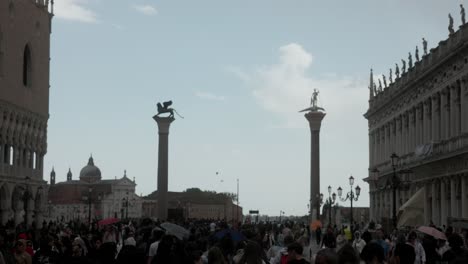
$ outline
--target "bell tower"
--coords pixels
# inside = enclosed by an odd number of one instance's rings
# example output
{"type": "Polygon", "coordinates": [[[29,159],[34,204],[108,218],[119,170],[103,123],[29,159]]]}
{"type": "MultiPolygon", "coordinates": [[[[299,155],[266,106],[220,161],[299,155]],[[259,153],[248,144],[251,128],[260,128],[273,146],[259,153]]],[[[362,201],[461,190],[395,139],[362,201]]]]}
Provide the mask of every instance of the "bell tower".
{"type": "Polygon", "coordinates": [[[9,219],[14,219],[16,224],[24,220],[28,226],[34,221],[37,225],[42,225],[44,209],[47,199],[47,183],[43,177],[43,165],[44,157],[47,151],[47,124],[49,116],[49,91],[50,47],[51,22],[53,17],[52,8],[53,1],[45,0],[0,0],[0,7],[0,153],[0,186],[4,186],[0,192],[6,194],[6,203],[1,204],[0,217],[2,224],[9,219]],[[25,188],[32,191],[25,197],[21,197],[24,203],[11,198],[20,195],[25,188]]]}

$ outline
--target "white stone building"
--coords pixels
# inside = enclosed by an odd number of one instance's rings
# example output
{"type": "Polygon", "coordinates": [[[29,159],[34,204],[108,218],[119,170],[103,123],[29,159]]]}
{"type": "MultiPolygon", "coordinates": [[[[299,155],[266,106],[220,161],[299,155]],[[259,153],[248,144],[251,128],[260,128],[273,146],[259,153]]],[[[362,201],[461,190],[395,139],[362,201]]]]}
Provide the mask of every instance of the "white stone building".
{"type": "Polygon", "coordinates": [[[67,221],[79,219],[86,223],[91,215],[91,220],[106,219],[104,218],[114,217],[123,219],[128,218],[138,218],[142,216],[142,200],[135,192],[136,182],[128,178],[125,171],[123,178],[119,178],[102,180],[100,169],[94,165],[94,159],[90,157],[88,163],[80,172],[80,176],[79,180],[73,180],[71,170],[67,175],[67,181],[58,183],[55,183],[55,171],[52,170],[51,175],[49,193],[49,204],[48,213],[49,219],[67,221]]]}
{"type": "Polygon", "coordinates": [[[427,43],[423,43],[421,60],[416,56],[414,64],[408,59],[408,71],[401,69],[401,73],[393,79],[389,77],[391,83],[377,86],[371,72],[369,108],[365,115],[369,125],[369,176],[365,179],[370,185],[370,218],[378,222],[392,219],[394,205],[397,213],[399,208],[420,190],[419,194],[423,195],[420,216],[424,224],[433,223],[440,226],[446,224],[449,218],[468,218],[468,83],[468,25],[461,26],[433,49],[426,51],[427,43]],[[391,156],[394,152],[398,157],[392,165],[391,156]],[[396,207],[393,203],[393,193],[395,189],[396,207]]]}

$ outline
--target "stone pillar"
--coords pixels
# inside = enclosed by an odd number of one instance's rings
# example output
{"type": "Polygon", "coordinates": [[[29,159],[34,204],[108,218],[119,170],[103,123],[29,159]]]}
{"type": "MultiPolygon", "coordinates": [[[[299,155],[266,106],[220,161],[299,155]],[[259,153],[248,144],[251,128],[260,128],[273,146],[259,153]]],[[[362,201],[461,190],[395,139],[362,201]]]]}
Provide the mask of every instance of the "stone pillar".
{"type": "Polygon", "coordinates": [[[4,170],[4,168],[6,164],[4,162],[5,156],[4,158],[5,152],[5,144],[4,142],[0,140],[0,175],[4,170]]]}
{"type": "Polygon", "coordinates": [[[446,188],[446,181],[443,177],[440,182],[440,199],[441,217],[441,225],[447,225],[447,212],[448,210],[446,188]]]}
{"type": "Polygon", "coordinates": [[[461,117],[461,130],[462,134],[464,133],[468,133],[468,86],[466,82],[466,77],[463,77],[460,81],[460,97],[461,117]]]}
{"type": "Polygon", "coordinates": [[[459,110],[458,112],[459,106],[457,89],[456,85],[451,85],[449,89],[450,89],[450,100],[451,98],[450,106],[451,104],[450,111],[451,132],[450,137],[455,137],[459,135],[458,130],[459,121],[458,116],[459,110]]]}
{"type": "Polygon", "coordinates": [[[9,219],[10,210],[12,209],[8,208],[5,208],[7,209],[3,209],[0,211],[1,215],[0,223],[1,225],[5,225],[9,219]]]}
{"type": "Polygon", "coordinates": [[[431,190],[430,185],[426,183],[424,189],[425,187],[424,202],[424,222],[426,225],[430,223],[430,217],[431,219],[430,210],[429,197],[431,190]]]}
{"type": "Polygon", "coordinates": [[[431,188],[431,218],[432,222],[436,225],[438,224],[437,217],[438,217],[438,213],[436,209],[437,205],[436,204],[437,200],[436,193],[436,183],[433,181],[432,180],[430,184],[431,188]]]}
{"type": "Polygon", "coordinates": [[[400,156],[402,153],[401,145],[402,147],[401,140],[401,135],[402,131],[401,122],[401,116],[398,116],[396,119],[396,127],[395,131],[396,144],[396,148],[395,152],[399,154],[400,156]]]}
{"type": "Polygon", "coordinates": [[[439,116],[440,112],[439,101],[439,94],[435,94],[435,95],[431,97],[432,101],[432,105],[431,109],[432,113],[432,121],[431,125],[432,133],[432,140],[437,142],[440,138],[440,120],[439,116]]]}
{"type": "MultiPolygon", "coordinates": [[[[314,208],[315,210],[316,215],[311,215],[311,220],[320,220],[320,205],[319,201],[320,197],[320,133],[321,123],[324,117],[325,117],[325,113],[318,111],[311,111],[305,114],[305,118],[308,120],[310,129],[311,137],[311,154],[310,167],[311,165],[310,174],[310,200],[311,208],[314,208]]],[[[313,214],[314,210],[311,210],[313,214]]]]}
{"type": "Polygon", "coordinates": [[[461,199],[462,213],[462,217],[464,218],[468,218],[468,205],[467,188],[468,178],[467,180],[468,175],[466,173],[461,176],[461,199]]]}
{"type": "Polygon", "coordinates": [[[449,107],[448,94],[447,89],[443,89],[441,92],[440,97],[440,123],[441,139],[445,140],[449,138],[450,128],[449,111],[449,107]]]}
{"type": "Polygon", "coordinates": [[[172,117],[160,117],[156,115],[152,118],[157,122],[158,126],[159,141],[158,148],[158,175],[157,188],[158,210],[158,220],[166,220],[168,211],[168,201],[167,199],[168,187],[168,138],[170,125],[175,119],[172,117]]]}
{"type": "Polygon", "coordinates": [[[431,142],[432,138],[432,124],[433,120],[431,108],[432,108],[432,101],[433,100],[429,99],[424,102],[424,143],[427,143],[431,142]]]}
{"type": "Polygon", "coordinates": [[[458,215],[457,204],[457,200],[456,193],[457,195],[456,184],[456,178],[452,176],[450,179],[450,205],[451,210],[450,215],[452,217],[457,217],[458,215]]]}
{"type": "Polygon", "coordinates": [[[409,142],[408,147],[409,153],[414,152],[415,146],[415,141],[414,143],[415,135],[415,110],[413,109],[412,108],[409,112],[409,136],[408,134],[409,142]]]}
{"type": "Polygon", "coordinates": [[[370,166],[368,167],[373,167],[374,163],[374,160],[375,156],[373,152],[374,148],[374,139],[375,137],[373,132],[369,132],[369,164],[370,166]]]}

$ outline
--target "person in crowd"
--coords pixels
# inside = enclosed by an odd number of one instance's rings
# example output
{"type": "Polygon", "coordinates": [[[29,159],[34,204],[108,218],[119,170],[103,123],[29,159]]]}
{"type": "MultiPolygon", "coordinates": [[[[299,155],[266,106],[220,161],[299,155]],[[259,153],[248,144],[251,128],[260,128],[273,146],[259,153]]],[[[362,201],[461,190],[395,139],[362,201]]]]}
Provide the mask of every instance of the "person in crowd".
{"type": "Polygon", "coordinates": [[[350,244],[346,244],[340,248],[337,253],[338,257],[338,263],[341,264],[358,264],[360,263],[360,259],[359,254],[350,244]]]}
{"type": "Polygon", "coordinates": [[[363,249],[360,256],[363,261],[367,264],[383,264],[385,259],[385,252],[383,247],[377,242],[371,242],[367,244],[366,245],[363,249]]]}
{"type": "Polygon", "coordinates": [[[324,236],[322,240],[322,243],[321,247],[326,246],[324,247],[331,248],[336,248],[336,238],[333,232],[333,229],[330,225],[327,229],[327,233],[324,236]]]}
{"type": "Polygon", "coordinates": [[[332,248],[325,248],[318,251],[315,258],[315,264],[338,264],[338,256],[334,249],[332,248]]]}
{"type": "Polygon", "coordinates": [[[417,234],[415,231],[411,231],[408,236],[408,244],[412,245],[414,247],[415,253],[415,264],[425,264],[426,262],[426,254],[424,249],[422,245],[419,241],[417,234]]]}
{"type": "Polygon", "coordinates": [[[463,240],[461,236],[457,234],[452,233],[448,238],[448,242],[450,247],[450,249],[445,252],[442,257],[442,261],[445,261],[449,263],[453,263],[457,262],[462,263],[468,263],[467,249],[463,248],[463,240]],[[461,262],[461,261],[465,261],[466,262],[461,262]]]}
{"type": "Polygon", "coordinates": [[[14,255],[16,263],[17,264],[32,264],[32,259],[30,254],[26,252],[26,246],[27,248],[26,242],[27,241],[23,239],[19,239],[16,244],[15,249],[14,255]]]}
{"type": "Polygon", "coordinates": [[[54,264],[59,262],[60,258],[60,256],[56,249],[54,249],[54,240],[51,236],[46,236],[41,239],[39,246],[39,248],[36,252],[33,258],[32,262],[35,264],[54,264]]]}
{"type": "Polygon", "coordinates": [[[375,242],[381,246],[384,251],[384,258],[388,258],[387,257],[389,253],[390,247],[389,243],[385,240],[385,236],[383,230],[380,228],[376,230],[376,238],[375,242]]]}
{"type": "Polygon", "coordinates": [[[355,239],[353,240],[352,247],[356,250],[357,254],[359,254],[363,251],[362,250],[366,244],[366,243],[361,237],[361,233],[358,231],[356,231],[354,237],[355,239]]]}
{"type": "Polygon", "coordinates": [[[303,247],[300,243],[296,242],[292,242],[294,243],[289,244],[287,249],[288,251],[288,259],[287,264],[309,264],[309,263],[303,256],[303,247]]]}
{"type": "Polygon", "coordinates": [[[414,264],[416,256],[415,251],[413,246],[408,244],[403,241],[398,240],[393,251],[393,253],[389,261],[389,264],[414,264]]]}
{"type": "Polygon", "coordinates": [[[220,248],[216,247],[213,247],[209,250],[208,255],[208,264],[227,264],[227,262],[224,258],[224,256],[220,248]]]}
{"type": "Polygon", "coordinates": [[[322,236],[322,230],[320,226],[318,226],[315,231],[316,240],[316,244],[319,245],[320,245],[322,236]]]}
{"type": "Polygon", "coordinates": [[[124,244],[117,257],[116,264],[137,263],[145,263],[145,257],[144,252],[140,251],[136,246],[136,241],[133,236],[128,236],[126,240],[125,239],[124,244]]]}
{"type": "Polygon", "coordinates": [[[336,249],[337,251],[347,243],[348,241],[345,234],[345,228],[342,228],[339,233],[336,237],[336,249]]]}
{"type": "Polygon", "coordinates": [[[151,263],[157,252],[160,241],[164,234],[164,232],[161,228],[157,227],[152,230],[152,236],[154,240],[154,242],[150,245],[149,250],[147,256],[147,264],[151,264],[151,263]]]}
{"type": "Polygon", "coordinates": [[[240,264],[265,264],[265,263],[262,258],[261,253],[262,249],[260,247],[257,243],[253,241],[249,241],[245,246],[243,251],[243,255],[237,263],[240,264]]]}

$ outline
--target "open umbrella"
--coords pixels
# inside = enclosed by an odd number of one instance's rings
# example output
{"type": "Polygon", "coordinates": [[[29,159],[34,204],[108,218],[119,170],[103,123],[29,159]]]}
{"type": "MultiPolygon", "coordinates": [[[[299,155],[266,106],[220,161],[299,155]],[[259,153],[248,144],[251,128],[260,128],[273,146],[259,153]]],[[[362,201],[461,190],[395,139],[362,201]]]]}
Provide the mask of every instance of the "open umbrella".
{"type": "Polygon", "coordinates": [[[215,238],[220,240],[226,236],[230,236],[234,242],[238,242],[243,240],[245,239],[244,235],[240,232],[236,230],[230,229],[224,229],[214,234],[214,236],[215,238]]]}
{"type": "Polygon", "coordinates": [[[98,225],[102,226],[104,225],[108,225],[120,222],[120,219],[116,218],[105,218],[107,219],[100,220],[98,223],[98,225]]]}
{"type": "Polygon", "coordinates": [[[427,226],[421,226],[416,230],[418,231],[428,235],[432,236],[437,239],[446,240],[448,240],[447,239],[444,233],[440,231],[435,228],[427,226]]]}
{"type": "Polygon", "coordinates": [[[165,231],[166,229],[166,233],[169,234],[176,236],[179,240],[183,240],[184,238],[188,238],[190,234],[190,232],[186,229],[178,225],[172,223],[166,222],[160,225],[165,231]]]}

